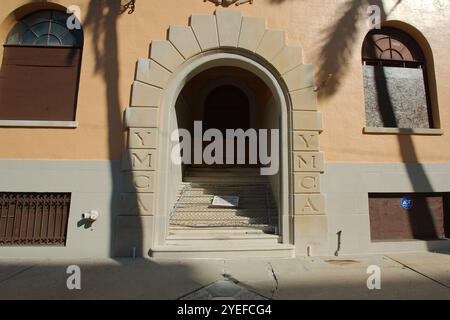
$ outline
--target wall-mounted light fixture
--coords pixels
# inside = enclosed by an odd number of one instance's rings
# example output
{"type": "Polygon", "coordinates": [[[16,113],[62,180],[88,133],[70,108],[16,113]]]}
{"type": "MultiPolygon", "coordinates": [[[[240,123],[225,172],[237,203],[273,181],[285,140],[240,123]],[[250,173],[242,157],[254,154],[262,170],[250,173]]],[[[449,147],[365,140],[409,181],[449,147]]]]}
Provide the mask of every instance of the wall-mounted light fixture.
{"type": "Polygon", "coordinates": [[[252,4],[254,0],[204,0],[205,2],[208,1],[215,3],[218,6],[222,6],[227,7],[233,4],[237,5],[237,6],[245,3],[249,3],[252,4]]]}
{"type": "Polygon", "coordinates": [[[136,0],[121,0],[121,13],[128,11],[128,14],[132,14],[135,10],[136,4],[136,0]]]}

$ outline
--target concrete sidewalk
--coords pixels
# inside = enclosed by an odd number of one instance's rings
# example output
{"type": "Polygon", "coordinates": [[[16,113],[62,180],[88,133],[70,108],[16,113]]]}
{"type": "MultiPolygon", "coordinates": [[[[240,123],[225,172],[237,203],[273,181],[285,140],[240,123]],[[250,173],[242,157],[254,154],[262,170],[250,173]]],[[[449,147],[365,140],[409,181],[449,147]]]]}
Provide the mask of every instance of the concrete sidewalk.
{"type": "Polygon", "coordinates": [[[416,253],[337,258],[302,258],[282,260],[191,260],[184,261],[166,260],[127,260],[69,261],[63,260],[53,261],[0,260],[0,299],[181,299],[207,299],[229,297],[242,299],[450,299],[450,255],[433,253],[416,253]],[[68,265],[78,265],[81,269],[81,279],[82,289],[73,291],[67,290],[66,281],[69,276],[66,272],[68,265]],[[372,265],[380,266],[382,290],[369,290],[366,285],[368,277],[367,268],[372,265]]]}

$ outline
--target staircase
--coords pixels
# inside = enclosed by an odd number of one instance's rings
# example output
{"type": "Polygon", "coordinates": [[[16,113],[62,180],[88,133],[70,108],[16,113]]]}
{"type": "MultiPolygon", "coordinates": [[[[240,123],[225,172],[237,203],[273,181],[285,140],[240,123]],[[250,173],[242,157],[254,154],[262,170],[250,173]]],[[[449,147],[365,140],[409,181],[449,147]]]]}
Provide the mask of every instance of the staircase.
{"type": "Polygon", "coordinates": [[[278,233],[278,211],[268,178],[260,175],[260,168],[190,168],[186,171],[184,180],[178,193],[178,200],[173,209],[171,214],[169,234],[164,247],[153,249],[152,257],[171,258],[230,258],[269,257],[288,258],[293,256],[293,246],[280,244],[278,233]],[[214,196],[239,196],[239,204],[238,208],[219,208],[211,206],[214,196]]]}

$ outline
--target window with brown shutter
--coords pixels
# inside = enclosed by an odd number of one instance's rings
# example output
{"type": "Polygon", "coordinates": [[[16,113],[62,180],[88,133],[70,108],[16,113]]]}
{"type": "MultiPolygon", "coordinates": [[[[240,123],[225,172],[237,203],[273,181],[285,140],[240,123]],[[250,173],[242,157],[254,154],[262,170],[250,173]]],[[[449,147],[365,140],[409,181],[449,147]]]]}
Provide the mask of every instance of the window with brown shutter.
{"type": "Polygon", "coordinates": [[[68,15],[62,12],[54,11],[40,11],[32,14],[19,21],[11,31],[4,47],[3,61],[0,73],[0,120],[53,121],[75,121],[80,66],[82,53],[82,30],[69,30],[66,26],[68,15]]]}

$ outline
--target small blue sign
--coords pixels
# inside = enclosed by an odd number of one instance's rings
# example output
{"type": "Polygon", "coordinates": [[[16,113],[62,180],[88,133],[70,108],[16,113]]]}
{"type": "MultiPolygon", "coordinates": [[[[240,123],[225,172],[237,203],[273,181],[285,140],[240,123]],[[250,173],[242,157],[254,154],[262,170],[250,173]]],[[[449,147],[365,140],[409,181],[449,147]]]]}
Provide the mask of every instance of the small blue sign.
{"type": "Polygon", "coordinates": [[[413,201],[411,197],[409,196],[404,196],[401,200],[401,205],[403,208],[407,210],[411,209],[413,205],[413,201]]]}

